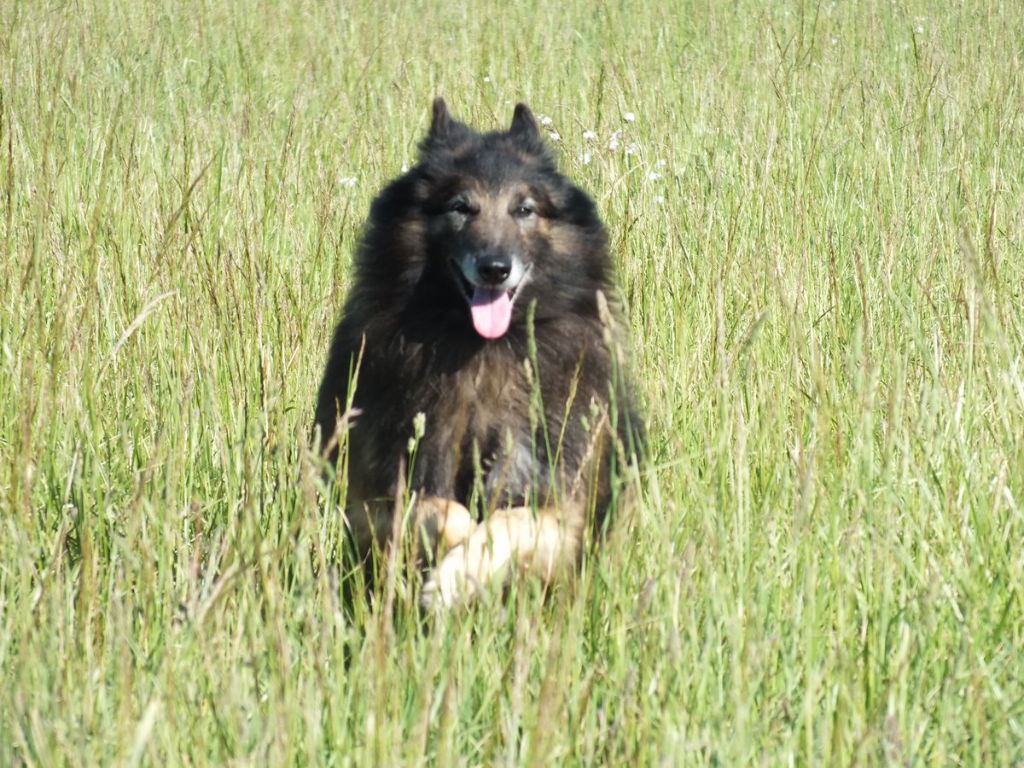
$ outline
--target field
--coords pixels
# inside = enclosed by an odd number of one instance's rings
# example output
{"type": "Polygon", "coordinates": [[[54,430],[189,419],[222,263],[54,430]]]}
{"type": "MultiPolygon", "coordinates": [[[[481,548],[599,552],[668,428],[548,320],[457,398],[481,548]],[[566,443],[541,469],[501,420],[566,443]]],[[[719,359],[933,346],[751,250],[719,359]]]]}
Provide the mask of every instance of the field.
{"type": "Polygon", "coordinates": [[[71,4],[8,0],[0,5],[0,765],[1013,765],[1024,761],[1024,7],[1008,2],[583,2],[504,4],[100,0],[71,4]],[[632,364],[652,436],[635,512],[619,520],[609,546],[587,560],[575,590],[544,600],[534,584],[424,627],[415,611],[416,582],[394,581],[391,610],[344,610],[343,520],[318,497],[320,471],[305,448],[327,344],[349,281],[351,257],[372,196],[416,155],[435,94],[477,127],[506,126],[519,99],[541,115],[563,169],[594,195],[609,230],[632,335],[632,364]]]}

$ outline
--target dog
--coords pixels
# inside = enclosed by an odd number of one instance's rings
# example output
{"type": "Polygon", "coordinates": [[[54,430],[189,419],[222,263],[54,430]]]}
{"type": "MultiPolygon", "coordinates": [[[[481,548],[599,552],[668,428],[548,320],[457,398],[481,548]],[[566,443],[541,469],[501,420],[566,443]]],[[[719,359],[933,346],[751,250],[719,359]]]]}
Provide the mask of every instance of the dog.
{"type": "Polygon", "coordinates": [[[451,116],[443,98],[437,98],[417,164],[387,185],[374,201],[355,260],[352,284],[331,344],[316,411],[316,428],[328,466],[337,466],[340,445],[347,445],[346,521],[354,547],[364,558],[405,529],[395,497],[409,491],[413,500],[410,519],[429,567],[420,596],[424,607],[462,604],[515,569],[535,574],[547,584],[571,578],[579,562],[589,524],[600,535],[619,496],[624,469],[634,466],[644,433],[627,374],[606,233],[591,198],[559,172],[528,106],[516,105],[509,129],[479,133],[451,116]]]}

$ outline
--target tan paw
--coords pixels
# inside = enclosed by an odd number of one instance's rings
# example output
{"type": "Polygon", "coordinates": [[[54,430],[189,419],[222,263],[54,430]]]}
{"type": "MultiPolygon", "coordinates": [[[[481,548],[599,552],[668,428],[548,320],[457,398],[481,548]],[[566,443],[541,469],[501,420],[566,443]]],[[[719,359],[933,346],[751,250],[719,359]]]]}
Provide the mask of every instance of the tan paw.
{"type": "Polygon", "coordinates": [[[482,591],[497,577],[503,575],[513,555],[508,537],[500,534],[494,535],[495,531],[487,526],[478,526],[471,536],[462,544],[449,551],[437,566],[430,573],[421,591],[421,603],[428,609],[444,609],[468,602],[482,591]]]}
{"type": "Polygon", "coordinates": [[[475,591],[475,586],[471,582],[467,584],[467,571],[464,544],[449,551],[436,568],[432,569],[422,588],[420,601],[423,608],[430,610],[443,610],[456,605],[475,591]]]}
{"type": "Polygon", "coordinates": [[[430,550],[439,545],[443,545],[444,550],[451,549],[466,540],[472,533],[476,525],[467,508],[458,502],[437,496],[425,496],[417,500],[415,514],[417,526],[426,537],[430,550]]]}
{"type": "Polygon", "coordinates": [[[466,541],[476,528],[477,524],[466,507],[456,502],[450,502],[444,517],[444,522],[440,532],[440,538],[445,544],[446,548],[451,549],[466,541]]]}

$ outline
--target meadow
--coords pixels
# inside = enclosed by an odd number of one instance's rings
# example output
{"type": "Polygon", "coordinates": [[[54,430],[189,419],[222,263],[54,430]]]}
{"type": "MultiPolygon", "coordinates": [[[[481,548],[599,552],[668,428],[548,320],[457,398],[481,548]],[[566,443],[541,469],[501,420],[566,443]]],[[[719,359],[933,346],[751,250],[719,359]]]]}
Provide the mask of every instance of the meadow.
{"type": "Polygon", "coordinates": [[[99,0],[0,2],[0,765],[149,765],[1011,765],[1024,763],[1024,10],[1011,2],[608,2],[514,3],[99,0]],[[345,610],[344,521],[321,497],[320,469],[307,448],[317,386],[367,207],[383,183],[411,164],[435,95],[477,127],[505,126],[520,99],[540,116],[563,169],[594,196],[610,233],[632,340],[632,366],[650,430],[650,453],[635,484],[641,501],[586,564],[575,588],[546,599],[529,583],[424,627],[416,609],[416,580],[394,579],[388,605],[345,610]]]}

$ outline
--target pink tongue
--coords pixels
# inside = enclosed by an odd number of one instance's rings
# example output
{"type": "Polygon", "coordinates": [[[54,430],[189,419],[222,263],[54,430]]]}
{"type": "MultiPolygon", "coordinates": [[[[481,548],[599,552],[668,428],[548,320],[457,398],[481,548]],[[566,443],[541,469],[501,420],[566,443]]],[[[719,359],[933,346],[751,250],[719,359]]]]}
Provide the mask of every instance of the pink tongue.
{"type": "Polygon", "coordinates": [[[495,339],[500,337],[507,331],[510,324],[512,303],[507,291],[475,287],[471,305],[471,311],[473,323],[476,330],[482,337],[489,339],[495,339]]]}

